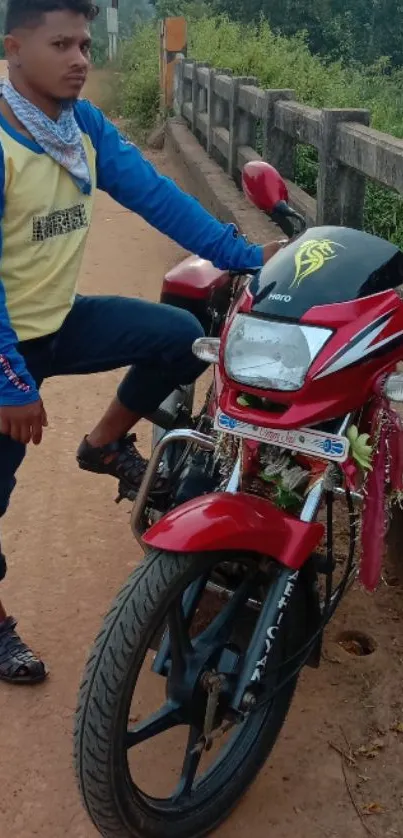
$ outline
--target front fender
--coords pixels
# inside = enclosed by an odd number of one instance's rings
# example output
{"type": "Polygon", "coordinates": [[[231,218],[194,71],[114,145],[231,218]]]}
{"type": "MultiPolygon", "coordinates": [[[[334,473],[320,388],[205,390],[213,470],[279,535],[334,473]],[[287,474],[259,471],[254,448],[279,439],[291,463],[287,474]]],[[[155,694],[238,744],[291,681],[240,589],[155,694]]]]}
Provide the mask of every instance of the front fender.
{"type": "Polygon", "coordinates": [[[206,495],[190,501],[174,509],[149,529],[142,539],[147,546],[172,552],[246,551],[270,556],[286,567],[295,570],[299,570],[317,546],[324,533],[323,525],[316,523],[306,523],[289,515],[267,500],[244,493],[223,493],[206,495]]]}

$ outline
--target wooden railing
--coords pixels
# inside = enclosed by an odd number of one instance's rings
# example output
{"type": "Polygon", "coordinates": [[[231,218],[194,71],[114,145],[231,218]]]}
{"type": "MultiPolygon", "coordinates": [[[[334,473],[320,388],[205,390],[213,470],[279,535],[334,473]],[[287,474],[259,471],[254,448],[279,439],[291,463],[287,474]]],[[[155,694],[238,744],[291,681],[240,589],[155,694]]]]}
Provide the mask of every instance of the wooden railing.
{"type": "Polygon", "coordinates": [[[293,90],[265,90],[259,87],[256,78],[233,77],[230,70],[214,69],[205,64],[181,58],[176,63],[174,88],[175,114],[184,117],[192,131],[207,150],[238,183],[240,171],[247,161],[263,158],[273,164],[287,181],[290,192],[290,203],[305,216],[310,225],[334,224],[362,228],[366,178],[372,179],[403,194],[403,141],[370,128],[370,112],[363,109],[317,109],[297,103],[293,90]],[[319,167],[316,200],[294,184],[297,143],[312,146],[318,150],[319,167]]]}

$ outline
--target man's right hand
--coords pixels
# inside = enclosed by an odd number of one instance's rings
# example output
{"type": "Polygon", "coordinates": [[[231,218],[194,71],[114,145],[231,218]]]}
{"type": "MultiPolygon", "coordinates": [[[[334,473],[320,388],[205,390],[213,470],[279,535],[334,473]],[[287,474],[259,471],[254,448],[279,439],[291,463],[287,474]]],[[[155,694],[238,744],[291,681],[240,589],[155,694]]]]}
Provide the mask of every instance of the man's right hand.
{"type": "Polygon", "coordinates": [[[39,399],[35,402],[21,406],[0,406],[0,433],[10,436],[14,440],[26,445],[31,441],[38,446],[42,440],[43,428],[48,426],[48,422],[46,412],[41,399],[39,399]]]}

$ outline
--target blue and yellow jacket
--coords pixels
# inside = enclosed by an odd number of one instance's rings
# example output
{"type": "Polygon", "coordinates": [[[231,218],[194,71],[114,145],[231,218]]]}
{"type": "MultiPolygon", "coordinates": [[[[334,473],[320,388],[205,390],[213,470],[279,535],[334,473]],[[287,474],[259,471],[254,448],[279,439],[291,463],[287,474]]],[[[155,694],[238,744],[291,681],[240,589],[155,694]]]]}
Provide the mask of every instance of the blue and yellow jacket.
{"type": "MultiPolygon", "coordinates": [[[[38,392],[18,348],[18,342],[51,334],[59,329],[73,304],[84,247],[93,211],[94,193],[82,195],[68,173],[47,155],[40,146],[17,131],[0,115],[0,213],[1,217],[0,344],[0,406],[25,404],[37,400],[38,392]]],[[[75,116],[83,136],[94,184],[126,208],[136,212],[152,225],[190,251],[213,262],[217,267],[238,269],[260,267],[264,261],[262,247],[251,245],[235,233],[234,227],[217,221],[193,198],[185,194],[169,179],[160,175],[133,144],[126,141],[100,111],[84,99],[75,104],[75,116]]]]}

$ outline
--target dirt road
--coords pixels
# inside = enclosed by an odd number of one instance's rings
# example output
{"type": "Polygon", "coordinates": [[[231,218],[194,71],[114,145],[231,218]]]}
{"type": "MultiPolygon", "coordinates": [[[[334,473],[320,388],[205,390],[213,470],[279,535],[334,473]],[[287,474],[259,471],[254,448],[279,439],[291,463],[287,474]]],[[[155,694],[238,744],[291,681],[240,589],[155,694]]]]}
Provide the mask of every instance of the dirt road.
{"type": "MultiPolygon", "coordinates": [[[[77,687],[88,649],[113,596],[141,555],[129,531],[129,505],[114,506],[114,482],[82,473],[75,467],[75,447],[113,395],[119,373],[94,377],[57,380],[46,384],[43,393],[50,423],[42,448],[31,450],[21,472],[12,507],[2,529],[11,571],[1,593],[18,619],[21,633],[40,651],[52,671],[49,681],[37,689],[19,689],[0,685],[1,765],[0,838],[95,838],[95,832],[82,808],[76,791],[71,758],[71,730],[77,687]]],[[[357,591],[351,594],[329,634],[321,670],[305,673],[285,731],[271,761],[230,821],[219,830],[219,838],[236,838],[247,833],[260,838],[364,838],[367,833],[384,838],[403,837],[403,736],[391,729],[403,720],[402,677],[403,640],[401,591],[384,587],[375,601],[357,591]],[[347,627],[367,631],[379,647],[374,655],[362,658],[351,657],[332,641],[347,627]],[[347,752],[370,746],[345,762],[336,749],[347,752]],[[363,813],[370,803],[380,807],[373,815],[363,813]]],[[[181,257],[181,250],[150,229],[146,224],[100,194],[81,277],[81,291],[101,294],[111,292],[157,299],[163,273],[181,257]]],[[[173,164],[162,154],[155,160],[165,173],[175,176],[173,164]]],[[[149,433],[143,429],[140,441],[146,451],[149,433]]]]}

